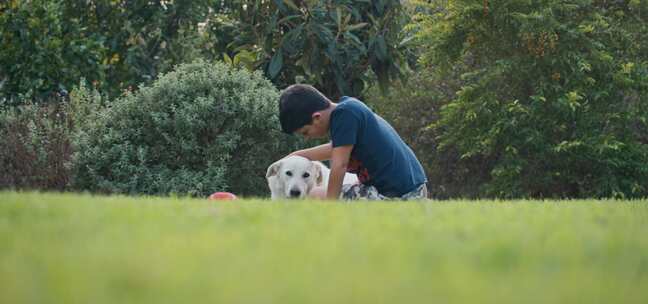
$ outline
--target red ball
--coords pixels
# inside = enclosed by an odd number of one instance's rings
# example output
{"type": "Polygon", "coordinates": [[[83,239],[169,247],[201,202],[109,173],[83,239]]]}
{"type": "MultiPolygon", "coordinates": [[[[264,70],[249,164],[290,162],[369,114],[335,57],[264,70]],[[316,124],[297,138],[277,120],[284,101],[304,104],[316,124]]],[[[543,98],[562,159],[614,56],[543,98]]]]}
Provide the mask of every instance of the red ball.
{"type": "Polygon", "coordinates": [[[237,196],[231,193],[227,192],[215,192],[208,197],[208,199],[213,200],[233,200],[237,199],[237,196]]]}

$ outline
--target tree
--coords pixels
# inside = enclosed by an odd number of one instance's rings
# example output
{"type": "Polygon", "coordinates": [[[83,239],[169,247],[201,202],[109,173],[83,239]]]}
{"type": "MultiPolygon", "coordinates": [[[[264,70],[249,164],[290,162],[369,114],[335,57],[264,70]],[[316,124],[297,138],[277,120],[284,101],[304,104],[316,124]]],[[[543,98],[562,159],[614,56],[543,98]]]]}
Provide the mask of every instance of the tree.
{"type": "Polygon", "coordinates": [[[364,1],[339,0],[329,1],[309,1],[275,0],[273,1],[232,1],[230,19],[238,23],[238,35],[230,45],[234,55],[240,51],[251,51],[256,56],[256,66],[263,68],[270,79],[281,88],[296,82],[305,82],[315,85],[326,94],[334,98],[343,95],[359,96],[369,79],[367,71],[371,70],[375,75],[384,89],[388,86],[389,81],[399,76],[406,63],[405,58],[407,50],[402,42],[404,38],[402,30],[406,20],[400,0],[364,1]]]}
{"type": "Polygon", "coordinates": [[[64,1],[35,0],[31,1],[14,1],[0,2],[0,101],[7,99],[9,104],[19,103],[18,98],[31,99],[47,99],[60,90],[68,89],[83,76],[100,82],[104,77],[105,65],[101,62],[109,50],[101,43],[98,36],[85,31],[83,23],[79,20],[66,15],[64,1]]]}
{"type": "Polygon", "coordinates": [[[83,77],[102,91],[114,97],[122,94],[124,90],[134,89],[141,83],[148,83],[156,78],[158,73],[170,70],[173,66],[200,56],[195,46],[200,43],[199,23],[206,21],[207,15],[221,7],[216,0],[184,1],[112,0],[73,1],[53,0],[36,0],[24,1],[13,0],[0,3],[0,100],[6,99],[13,104],[22,102],[18,98],[44,100],[57,92],[70,89],[83,77]]]}
{"type": "Polygon", "coordinates": [[[420,16],[422,24],[418,37],[427,44],[422,63],[439,68],[439,72],[461,69],[463,86],[455,98],[442,109],[440,118],[432,125],[439,133],[439,146],[459,151],[457,163],[467,167],[469,172],[488,172],[488,177],[480,186],[480,195],[503,197],[633,197],[648,195],[648,108],[648,25],[648,5],[646,1],[615,2],[585,1],[460,1],[449,1],[445,9],[437,13],[420,16]]]}

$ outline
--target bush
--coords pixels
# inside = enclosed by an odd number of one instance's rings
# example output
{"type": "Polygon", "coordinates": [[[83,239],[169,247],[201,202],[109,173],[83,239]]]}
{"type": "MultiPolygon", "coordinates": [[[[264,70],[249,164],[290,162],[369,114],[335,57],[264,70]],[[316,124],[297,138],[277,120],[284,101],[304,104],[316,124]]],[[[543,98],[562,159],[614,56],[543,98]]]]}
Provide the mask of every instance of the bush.
{"type": "Polygon", "coordinates": [[[265,170],[269,164],[297,147],[295,142],[289,140],[278,130],[277,102],[279,93],[261,74],[234,69],[220,63],[212,64],[199,61],[179,66],[175,71],[162,76],[150,86],[144,87],[135,94],[129,94],[112,102],[109,107],[97,114],[96,118],[87,120],[75,138],[74,168],[75,172],[74,184],[76,188],[95,191],[136,194],[186,194],[196,196],[203,196],[215,191],[225,190],[244,195],[260,195],[267,192],[265,170]]]}
{"type": "Polygon", "coordinates": [[[72,127],[71,121],[66,112],[66,105],[62,103],[53,103],[45,105],[36,105],[28,103],[18,107],[10,107],[0,111],[0,169],[0,188],[62,190],[66,188],[70,180],[71,171],[68,165],[72,154],[72,149],[70,138],[72,127]]]}
{"type": "Polygon", "coordinates": [[[455,149],[459,154],[458,165],[474,173],[487,172],[488,176],[479,186],[479,195],[495,197],[639,197],[648,195],[648,85],[647,1],[618,1],[614,2],[545,0],[536,2],[520,1],[456,1],[444,11],[424,17],[419,37],[429,44],[422,61],[439,66],[459,68],[466,72],[460,77],[464,84],[454,100],[444,106],[434,128],[439,134],[439,149],[455,149]]]}

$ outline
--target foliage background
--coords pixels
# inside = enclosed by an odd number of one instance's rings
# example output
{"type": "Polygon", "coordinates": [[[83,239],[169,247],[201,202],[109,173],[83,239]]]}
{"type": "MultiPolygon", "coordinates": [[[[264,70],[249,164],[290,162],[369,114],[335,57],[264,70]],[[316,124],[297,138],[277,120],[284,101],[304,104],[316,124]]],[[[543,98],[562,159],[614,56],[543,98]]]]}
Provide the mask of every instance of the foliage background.
{"type": "MultiPolygon", "coordinates": [[[[456,0],[452,1],[311,1],[289,0],[257,1],[121,1],[110,0],[76,1],[13,0],[0,2],[0,151],[2,188],[71,189],[79,173],[71,155],[79,151],[72,139],[85,131],[93,116],[133,96],[179,65],[201,59],[205,67],[217,61],[234,67],[260,71],[279,89],[296,82],[312,83],[334,100],[341,95],[358,96],[391,122],[416,153],[426,169],[434,198],[465,197],[560,197],[640,197],[648,195],[648,43],[648,0],[602,1],[585,0],[501,1],[456,0]],[[72,103],[70,97],[86,102],[72,103]]],[[[179,81],[167,83],[171,87],[181,86],[179,81]]]]}

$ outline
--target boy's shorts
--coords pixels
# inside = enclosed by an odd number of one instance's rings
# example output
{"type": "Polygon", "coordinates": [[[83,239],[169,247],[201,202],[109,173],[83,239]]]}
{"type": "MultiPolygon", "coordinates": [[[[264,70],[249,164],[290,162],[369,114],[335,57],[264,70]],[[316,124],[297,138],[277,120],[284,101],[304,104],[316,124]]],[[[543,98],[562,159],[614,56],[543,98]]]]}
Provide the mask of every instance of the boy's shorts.
{"type": "Polygon", "coordinates": [[[345,200],[415,200],[427,198],[427,188],[425,183],[422,184],[414,190],[399,197],[387,197],[379,193],[377,189],[373,186],[368,186],[360,183],[358,184],[343,184],[340,199],[345,200]]]}

